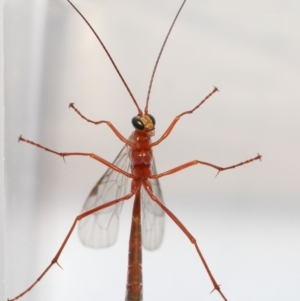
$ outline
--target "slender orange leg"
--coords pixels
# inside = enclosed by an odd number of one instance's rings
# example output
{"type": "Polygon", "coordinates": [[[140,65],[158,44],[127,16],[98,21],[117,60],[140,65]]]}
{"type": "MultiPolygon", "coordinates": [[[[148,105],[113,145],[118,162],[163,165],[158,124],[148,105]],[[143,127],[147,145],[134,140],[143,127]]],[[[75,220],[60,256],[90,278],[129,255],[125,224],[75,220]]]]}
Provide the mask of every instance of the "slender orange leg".
{"type": "MultiPolygon", "coordinates": [[[[187,114],[191,114],[196,110],[208,99],[216,92],[219,90],[215,87],[214,88],[211,93],[210,93],[196,106],[191,110],[187,111],[186,111],[175,117],[173,121],[163,135],[156,141],[150,144],[150,147],[156,146],[156,145],[160,144],[163,140],[167,138],[173,129],[176,124],[182,116],[187,114]]],[[[82,114],[75,106],[74,103],[70,103],[69,106],[71,108],[82,118],[88,122],[97,125],[104,123],[108,125],[119,139],[129,146],[133,148],[136,148],[136,146],[125,138],[111,123],[111,122],[103,120],[98,121],[94,121],[89,119],[82,114]]]]}
{"type": "Polygon", "coordinates": [[[173,129],[176,124],[182,116],[187,114],[191,114],[197,109],[208,99],[216,92],[219,90],[215,87],[214,87],[213,91],[206,96],[200,103],[191,110],[187,111],[184,112],[174,118],[174,119],[168,128],[162,136],[156,141],[150,144],[150,147],[156,146],[156,145],[160,144],[163,140],[167,138],[173,129]]]}
{"type": "Polygon", "coordinates": [[[93,121],[84,116],[75,106],[74,103],[70,103],[69,106],[71,108],[82,118],[88,122],[97,125],[104,123],[108,125],[118,138],[126,144],[134,149],[136,148],[136,145],[127,140],[113,125],[111,122],[103,120],[97,121],[93,121]]]}
{"type": "Polygon", "coordinates": [[[234,165],[233,165],[226,167],[222,167],[206,162],[197,160],[191,161],[187,163],[181,165],[170,170],[159,174],[153,175],[152,175],[148,178],[156,179],[175,173],[184,169],[192,166],[198,164],[209,166],[218,170],[217,176],[221,171],[223,171],[236,168],[237,167],[250,163],[256,160],[261,160],[261,155],[258,154],[256,157],[252,158],[234,165]]]}
{"type": "Polygon", "coordinates": [[[12,299],[8,299],[8,301],[13,301],[18,299],[24,295],[32,289],[44,276],[50,269],[54,264],[56,264],[60,266],[58,262],[58,260],[70,237],[77,223],[78,222],[82,219],[96,212],[116,204],[122,201],[128,200],[129,199],[136,193],[137,189],[136,187],[134,190],[133,190],[128,194],[120,198],[106,203],[101,205],[82,213],[75,218],[73,223],[61,246],[49,265],[47,267],[32,285],[20,294],[14,298],[12,299]]]}
{"type": "Polygon", "coordinates": [[[105,165],[111,169],[112,169],[128,177],[129,178],[134,178],[136,177],[132,174],[127,172],[119,168],[111,163],[100,157],[92,153],[74,152],[58,152],[43,146],[37,143],[30,140],[25,139],[21,136],[20,136],[18,141],[22,141],[40,148],[48,152],[61,156],[63,159],[68,156],[86,156],[91,158],[105,165]]]}
{"type": "Polygon", "coordinates": [[[204,257],[201,252],[196,240],[192,235],[176,216],[153,194],[150,182],[146,181],[143,181],[143,185],[145,189],[153,201],[161,207],[164,211],[178,226],[184,233],[195,247],[198,254],[206,270],[213,285],[213,291],[217,290],[222,297],[224,301],[228,301],[227,299],[222,292],[220,288],[220,286],[216,281],[212,274],[204,257]]]}

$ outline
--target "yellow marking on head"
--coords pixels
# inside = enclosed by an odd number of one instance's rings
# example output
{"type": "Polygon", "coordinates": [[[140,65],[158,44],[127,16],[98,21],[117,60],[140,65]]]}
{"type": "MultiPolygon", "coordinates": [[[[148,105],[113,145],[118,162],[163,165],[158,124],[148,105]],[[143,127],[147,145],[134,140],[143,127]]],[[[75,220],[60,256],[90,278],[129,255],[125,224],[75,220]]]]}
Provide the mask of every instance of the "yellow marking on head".
{"type": "Polygon", "coordinates": [[[148,115],[142,115],[144,116],[139,116],[139,118],[143,123],[145,127],[145,129],[149,130],[150,131],[154,130],[154,126],[151,119],[148,115]]]}

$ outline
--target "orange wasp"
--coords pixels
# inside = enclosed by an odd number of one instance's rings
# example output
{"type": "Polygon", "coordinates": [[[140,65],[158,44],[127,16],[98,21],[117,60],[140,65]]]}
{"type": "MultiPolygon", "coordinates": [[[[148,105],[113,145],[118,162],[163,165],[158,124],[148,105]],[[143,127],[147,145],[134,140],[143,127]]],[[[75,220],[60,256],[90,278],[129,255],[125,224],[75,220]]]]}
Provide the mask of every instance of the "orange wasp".
{"type": "Polygon", "coordinates": [[[105,51],[138,110],[138,114],[131,119],[134,130],[128,140],[115,128],[111,122],[103,120],[99,121],[93,121],[87,118],[77,109],[73,103],[69,105],[80,117],[93,124],[106,124],[125,145],[112,164],[94,153],[72,152],[58,152],[26,139],[20,136],[19,141],[25,142],[62,157],[73,156],[87,156],[107,166],[109,168],[96,184],[89,195],[83,207],[82,213],[76,217],[70,229],[58,251],[48,266],[31,286],[10,301],[17,300],[31,290],[44,276],[54,264],[58,264],[58,260],[77,224],[79,225],[79,236],[84,245],[94,248],[103,248],[113,245],[116,241],[118,229],[120,212],[123,202],[134,196],[134,200],[129,247],[128,272],[125,301],[141,301],[143,297],[142,268],[142,255],[141,244],[147,249],[156,249],[162,243],[164,212],[175,222],[188,238],[195,248],[213,285],[213,291],[217,290],[223,300],[227,300],[214,277],[194,237],[180,221],[164,204],[158,179],[198,164],[209,166],[215,169],[219,172],[238,167],[262,158],[259,154],[251,159],[226,167],[221,167],[204,161],[194,160],[181,165],[162,173],[157,174],[153,156],[152,149],[166,139],[182,116],[193,113],[197,109],[219,89],[215,88],[199,103],[191,110],[182,113],[176,116],[162,136],[154,142],[150,139],[154,136],[156,122],[154,117],[148,113],[148,107],[152,84],[158,63],[172,29],[186,1],[184,0],[174,19],[161,48],[152,73],[144,111],[142,111],[107,49],[100,38],[90,24],[77,8],[69,0],[68,1],[91,29],[105,51]],[[127,183],[131,178],[131,189],[127,190],[127,183]]]}

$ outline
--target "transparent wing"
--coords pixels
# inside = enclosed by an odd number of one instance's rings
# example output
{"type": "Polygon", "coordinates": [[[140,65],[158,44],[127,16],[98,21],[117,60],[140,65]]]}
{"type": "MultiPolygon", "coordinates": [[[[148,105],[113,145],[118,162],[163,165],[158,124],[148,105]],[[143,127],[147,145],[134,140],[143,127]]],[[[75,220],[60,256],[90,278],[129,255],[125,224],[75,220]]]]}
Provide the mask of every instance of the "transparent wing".
{"type": "MultiPolygon", "coordinates": [[[[144,248],[149,250],[153,250],[159,247],[162,241],[163,236],[164,232],[164,211],[150,198],[148,194],[142,186],[141,190],[142,210],[142,240],[144,248]]],[[[158,199],[163,203],[163,198],[161,189],[158,180],[150,180],[152,186],[153,192],[158,199]]],[[[151,166],[151,174],[157,174],[156,168],[154,160],[151,166]]]]}
{"type": "MultiPolygon", "coordinates": [[[[79,223],[79,236],[82,243],[87,246],[93,248],[103,248],[108,247],[114,244],[117,238],[119,223],[119,218],[123,202],[121,203],[111,206],[84,218],[79,223]]],[[[109,168],[96,184],[89,195],[83,207],[82,212],[84,212],[90,209],[123,196],[128,192],[128,178],[122,174],[110,169],[109,168]]],[[[128,172],[130,168],[130,161],[128,155],[128,147],[125,145],[114,161],[113,164],[117,166],[123,170],[128,172]]]]}

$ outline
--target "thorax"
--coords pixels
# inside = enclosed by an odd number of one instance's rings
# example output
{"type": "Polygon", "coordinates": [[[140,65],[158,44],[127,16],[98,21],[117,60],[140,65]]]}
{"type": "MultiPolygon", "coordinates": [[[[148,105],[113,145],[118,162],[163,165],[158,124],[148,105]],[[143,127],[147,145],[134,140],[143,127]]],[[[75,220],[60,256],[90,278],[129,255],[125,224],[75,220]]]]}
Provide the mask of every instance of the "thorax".
{"type": "Polygon", "coordinates": [[[147,177],[151,174],[150,167],[152,163],[153,157],[152,150],[150,146],[151,142],[151,138],[146,132],[135,130],[131,135],[128,140],[133,143],[137,147],[133,148],[130,148],[129,152],[129,156],[131,163],[131,167],[132,173],[139,177],[147,177]]]}

